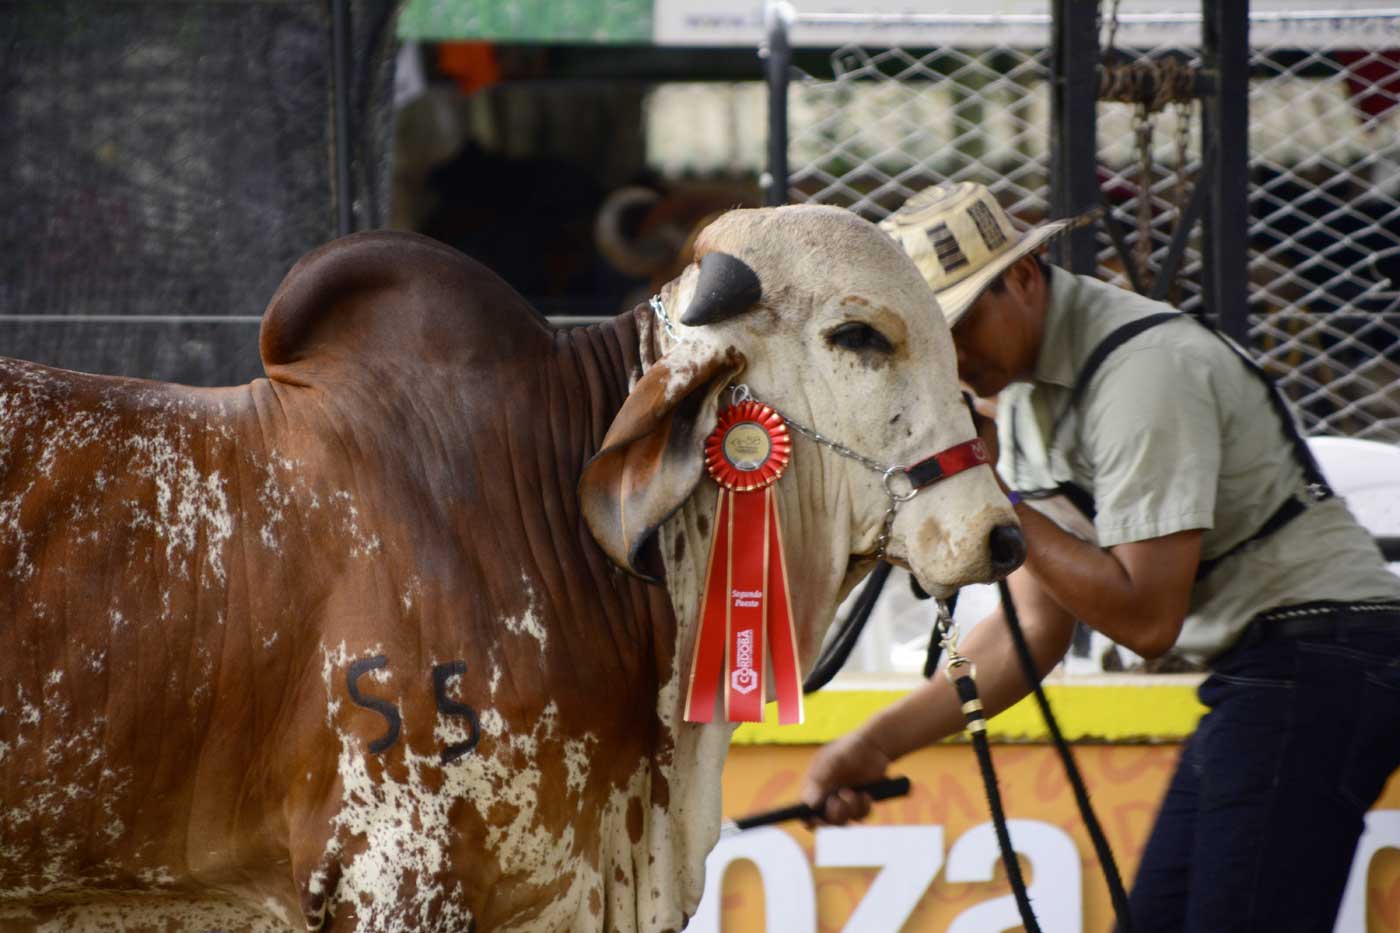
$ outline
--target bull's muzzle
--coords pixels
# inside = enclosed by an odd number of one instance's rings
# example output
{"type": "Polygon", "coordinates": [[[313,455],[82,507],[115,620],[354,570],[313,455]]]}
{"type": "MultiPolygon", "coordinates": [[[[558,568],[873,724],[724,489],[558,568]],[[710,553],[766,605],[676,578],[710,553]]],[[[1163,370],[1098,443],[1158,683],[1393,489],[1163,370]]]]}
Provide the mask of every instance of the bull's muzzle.
{"type": "Polygon", "coordinates": [[[1002,524],[992,528],[989,537],[989,561],[994,575],[998,578],[1005,577],[1020,566],[1026,558],[1027,550],[1023,533],[1017,524],[1002,524]]]}

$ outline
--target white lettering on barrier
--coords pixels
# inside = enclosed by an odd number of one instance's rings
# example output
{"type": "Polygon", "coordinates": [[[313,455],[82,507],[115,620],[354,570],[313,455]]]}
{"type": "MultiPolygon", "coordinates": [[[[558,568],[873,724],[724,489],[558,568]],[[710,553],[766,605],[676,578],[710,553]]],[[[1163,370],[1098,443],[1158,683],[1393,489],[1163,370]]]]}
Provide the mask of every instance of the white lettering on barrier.
{"type": "MultiPolygon", "coordinates": [[[[883,867],[844,928],[845,933],[899,929],[932,883],[943,861],[943,830],[940,825],[822,828],[816,832],[816,863],[818,867],[883,867]]],[[[795,840],[782,830],[767,828],[745,832],[721,841],[707,858],[705,892],[696,914],[686,929],[695,933],[719,933],[722,877],[733,860],[750,859],[757,867],[764,887],[765,929],[815,933],[817,920],[814,878],[807,857],[795,840]]],[[[1083,926],[1081,859],[1071,838],[1056,826],[1033,820],[1011,820],[1008,824],[1014,847],[1027,859],[1031,881],[1028,892],[1045,933],[1081,933],[1083,926]]],[[[1363,933],[1367,928],[1367,879],[1372,859],[1384,849],[1400,849],[1400,810],[1377,810],[1368,812],[1334,929],[1335,933],[1363,933]]],[[[992,878],[1000,857],[991,823],[983,823],[961,836],[949,851],[944,879],[946,883],[984,882],[992,878]]],[[[948,933],[981,933],[1020,925],[1013,897],[1009,895],[977,904],[960,914],[948,928],[948,933]]]]}
{"type": "MultiPolygon", "coordinates": [[[[882,867],[843,929],[843,933],[898,930],[905,923],[943,867],[943,827],[936,825],[824,827],[816,831],[815,858],[817,867],[882,867]]],[[[815,883],[807,856],[793,838],[780,829],[755,829],[721,840],[707,858],[705,890],[699,908],[686,929],[692,933],[721,933],[722,876],[736,859],[750,859],[759,871],[764,892],[765,929],[787,933],[813,933],[817,928],[815,883]]],[[[1045,933],[1083,933],[1081,859],[1072,839],[1057,826],[1034,820],[1012,820],[1007,822],[1013,845],[1028,863],[1029,893],[1045,933]]],[[[992,824],[984,823],[970,829],[951,847],[944,876],[947,883],[983,882],[991,880],[1000,857],[992,824]]],[[[1009,895],[975,905],[956,917],[947,933],[983,933],[1021,925],[1013,898],[1009,895]]]]}
{"type": "MultiPolygon", "coordinates": [[[[1012,846],[1029,864],[1024,874],[1032,879],[1027,892],[1043,933],[1083,933],[1081,860],[1073,841],[1062,829],[1041,821],[1013,819],[1006,822],[1012,846]]],[[[984,882],[992,880],[1001,856],[992,823],[983,823],[970,829],[958,839],[949,852],[945,880],[950,883],[984,882]]],[[[1021,920],[1013,895],[1009,894],[974,906],[958,915],[946,933],[974,933],[1020,927],[1021,920]]]]}
{"type": "Polygon", "coordinates": [[[817,867],[880,867],[868,890],[843,928],[844,933],[883,933],[902,929],[943,864],[943,828],[936,825],[914,825],[910,826],[826,827],[816,830],[815,860],[817,867]]]}
{"type": "Polygon", "coordinates": [[[721,933],[722,882],[726,870],[733,861],[747,858],[757,867],[763,885],[766,930],[790,933],[816,933],[816,903],[814,882],[806,853],[790,835],[780,829],[760,828],[746,831],[720,841],[707,857],[704,894],[696,913],[685,928],[690,933],[721,933]]]}

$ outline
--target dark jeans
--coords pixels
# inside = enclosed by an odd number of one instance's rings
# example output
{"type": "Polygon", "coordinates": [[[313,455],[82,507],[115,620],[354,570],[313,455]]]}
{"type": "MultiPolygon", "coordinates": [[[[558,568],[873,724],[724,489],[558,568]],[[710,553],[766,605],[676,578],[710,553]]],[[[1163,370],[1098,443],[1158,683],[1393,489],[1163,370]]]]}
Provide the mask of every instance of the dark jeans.
{"type": "Polygon", "coordinates": [[[1144,853],[1129,900],[1136,933],[1150,931],[1331,933],[1365,815],[1400,762],[1400,613],[1362,615],[1340,609],[1337,621],[1357,623],[1341,633],[1269,638],[1259,626],[1212,664],[1213,674],[1199,687],[1199,698],[1209,710],[1185,745],[1144,853]]]}

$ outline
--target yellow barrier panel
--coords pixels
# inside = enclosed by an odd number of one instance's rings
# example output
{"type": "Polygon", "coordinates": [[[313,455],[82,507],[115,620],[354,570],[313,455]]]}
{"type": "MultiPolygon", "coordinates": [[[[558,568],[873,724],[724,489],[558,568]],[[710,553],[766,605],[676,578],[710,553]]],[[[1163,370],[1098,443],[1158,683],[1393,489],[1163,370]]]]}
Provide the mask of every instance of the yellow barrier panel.
{"type": "MultiPolygon", "coordinates": [[[[1202,675],[1125,675],[1079,676],[1046,681],[1045,692],[1065,738],[1070,741],[1137,742],[1175,742],[1189,734],[1204,711],[1194,695],[1202,675]]],[[[818,745],[846,733],[913,690],[923,681],[917,678],[884,676],[863,678],[845,677],[806,699],[806,722],[800,726],[778,726],[775,703],[767,705],[764,722],[740,725],[732,740],[735,745],[818,745]]],[[[1037,743],[1050,740],[1034,697],[1029,697],[989,721],[989,734],[993,741],[1037,743]]]]}
{"type": "MultiPolygon", "coordinates": [[[[913,781],[909,796],[875,805],[868,821],[857,826],[809,831],[796,822],[722,839],[708,861],[709,895],[687,933],[833,933],[844,928],[930,933],[1020,929],[988,816],[986,799],[973,752],[966,746],[940,745],[907,755],[889,770],[913,781]]],[[[1105,931],[1112,927],[1112,909],[1100,869],[1054,749],[1038,743],[993,747],[1003,801],[1025,864],[1037,914],[1046,930],[1105,931]]],[[[1139,862],[1161,794],[1176,764],[1178,744],[1093,743],[1076,746],[1074,753],[1124,877],[1130,883],[1139,862]]],[[[1400,780],[1392,781],[1369,816],[1342,905],[1338,933],[1400,933],[1400,780]]],[[[815,747],[749,745],[732,749],[723,775],[723,811],[726,818],[744,815],[797,801],[815,747]]]]}
{"type": "MultiPolygon", "coordinates": [[[[866,824],[811,832],[796,824],[723,839],[709,859],[710,892],[690,928],[697,933],[752,933],[837,931],[849,923],[867,929],[923,931],[1020,928],[987,816],[984,792],[971,749],[948,743],[917,751],[894,764],[890,773],[910,776],[914,787],[908,797],[877,805],[866,824]]],[[[1204,712],[1194,693],[1203,675],[1055,675],[1044,685],[1064,737],[1077,743],[1074,753],[1125,878],[1131,882],[1163,790],[1176,764],[1180,744],[1204,712]]],[[[1029,697],[989,723],[1001,791],[1023,859],[1029,862],[1032,899],[1046,928],[1102,930],[1112,926],[1112,912],[1100,869],[1035,701],[1029,697]]],[[[804,726],[778,726],[772,703],[765,723],[740,726],[724,772],[723,811],[728,818],[796,801],[816,746],[846,733],[922,684],[917,677],[845,676],[808,700],[804,726]]],[[[1341,910],[1339,932],[1400,933],[1400,781],[1399,776],[1390,783],[1368,818],[1341,910]]]]}

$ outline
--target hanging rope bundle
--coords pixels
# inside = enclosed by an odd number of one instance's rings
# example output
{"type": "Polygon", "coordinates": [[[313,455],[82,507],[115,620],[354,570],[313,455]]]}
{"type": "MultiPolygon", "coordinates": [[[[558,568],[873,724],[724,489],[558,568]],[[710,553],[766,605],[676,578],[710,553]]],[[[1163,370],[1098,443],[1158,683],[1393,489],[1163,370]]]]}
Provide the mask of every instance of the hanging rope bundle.
{"type": "Polygon", "coordinates": [[[1099,101],[1137,104],[1154,113],[1162,110],[1172,103],[1189,103],[1198,96],[1199,71],[1197,67],[1176,56],[1165,56],[1160,58],[1123,62],[1108,60],[1101,66],[1098,93],[1099,101]]]}
{"type": "Polygon", "coordinates": [[[1099,70],[1098,101],[1133,104],[1135,148],[1138,154],[1136,212],[1137,234],[1132,257],[1110,211],[1108,230],[1135,291],[1176,301],[1179,291],[1177,282],[1162,283],[1169,288],[1158,288],[1154,277],[1149,285],[1148,276],[1155,247],[1153,224],[1153,194],[1154,182],[1153,141],[1157,115],[1171,107],[1176,120],[1176,168],[1171,204],[1173,219],[1170,239],[1174,245],[1184,221],[1187,192],[1189,126],[1195,101],[1208,93],[1209,82],[1201,70],[1184,57],[1175,54],[1123,62],[1115,43],[1119,19],[1119,0],[1111,0],[1106,18],[1101,18],[1100,28],[1107,27],[1107,38],[1099,70]]]}

